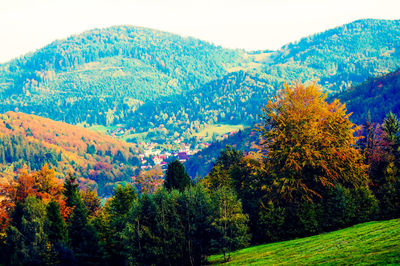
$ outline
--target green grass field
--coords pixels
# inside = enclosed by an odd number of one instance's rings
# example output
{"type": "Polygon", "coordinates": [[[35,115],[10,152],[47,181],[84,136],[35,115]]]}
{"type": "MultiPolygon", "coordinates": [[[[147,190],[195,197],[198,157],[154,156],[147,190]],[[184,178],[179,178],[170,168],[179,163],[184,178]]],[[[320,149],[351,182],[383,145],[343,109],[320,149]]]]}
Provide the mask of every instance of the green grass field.
{"type": "MultiPolygon", "coordinates": [[[[366,265],[400,265],[400,218],[395,220],[372,222],[361,224],[341,230],[310,237],[281,242],[262,245],[239,250],[231,254],[231,260],[226,264],[237,265],[295,265],[314,264],[337,265],[361,264],[366,265]]],[[[210,264],[221,264],[223,261],[223,255],[214,255],[209,258],[210,264]]]]}
{"type": "Polygon", "coordinates": [[[204,138],[207,140],[211,140],[212,138],[213,133],[215,133],[218,135],[223,135],[223,134],[235,131],[241,130],[245,127],[242,125],[236,125],[220,124],[216,124],[214,125],[209,125],[197,133],[193,134],[193,136],[198,137],[204,138]]]}

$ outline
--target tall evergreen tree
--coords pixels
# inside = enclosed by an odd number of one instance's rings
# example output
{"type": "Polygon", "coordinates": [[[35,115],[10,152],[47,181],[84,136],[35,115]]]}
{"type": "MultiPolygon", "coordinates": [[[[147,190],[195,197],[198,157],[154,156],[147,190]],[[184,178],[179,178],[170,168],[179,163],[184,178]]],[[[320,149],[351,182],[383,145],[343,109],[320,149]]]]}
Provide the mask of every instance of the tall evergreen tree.
{"type": "Polygon", "coordinates": [[[62,216],[61,215],[60,208],[59,204],[55,201],[50,201],[52,202],[49,202],[46,208],[47,210],[45,223],[45,227],[47,235],[49,240],[53,245],[57,243],[66,243],[67,241],[67,229],[66,224],[62,216]]]}
{"type": "Polygon", "coordinates": [[[44,225],[46,214],[46,207],[41,201],[32,196],[26,198],[25,203],[17,203],[16,207],[12,216],[12,221],[7,231],[8,265],[44,265],[54,262],[54,255],[51,251],[46,234],[44,230],[44,225]]]}
{"type": "Polygon", "coordinates": [[[184,165],[178,160],[176,160],[168,164],[168,166],[164,183],[165,188],[170,189],[168,190],[176,189],[180,191],[182,191],[191,184],[191,180],[185,169],[184,165]]]}

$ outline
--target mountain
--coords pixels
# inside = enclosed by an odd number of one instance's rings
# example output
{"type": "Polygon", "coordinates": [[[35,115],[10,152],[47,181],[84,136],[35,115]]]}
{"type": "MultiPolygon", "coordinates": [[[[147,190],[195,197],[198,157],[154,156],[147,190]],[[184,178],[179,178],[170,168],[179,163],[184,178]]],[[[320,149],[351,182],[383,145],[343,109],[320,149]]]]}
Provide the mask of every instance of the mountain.
{"type": "Polygon", "coordinates": [[[76,174],[81,186],[96,188],[100,195],[108,195],[116,184],[121,182],[130,181],[132,176],[139,171],[138,149],[135,145],[120,141],[108,136],[79,127],[37,116],[11,112],[0,115],[0,177],[13,177],[18,169],[26,167],[30,170],[38,170],[46,164],[55,169],[58,176],[62,178],[69,174],[76,174]]]}
{"type": "MultiPolygon", "coordinates": [[[[349,117],[353,122],[360,125],[365,123],[369,118],[373,122],[381,123],[387,114],[391,112],[400,117],[400,70],[375,78],[371,78],[357,86],[349,88],[341,92],[333,94],[329,97],[329,101],[338,98],[341,102],[346,104],[346,109],[353,114],[349,117]]],[[[215,141],[208,147],[195,154],[185,165],[189,174],[193,177],[203,177],[208,174],[219,155],[220,151],[224,149],[227,144],[245,152],[251,151],[254,144],[258,144],[258,132],[249,128],[245,129],[221,141],[215,141]]],[[[265,97],[261,102],[266,101],[265,97]]],[[[249,123],[250,121],[242,120],[249,123]]],[[[259,108],[257,112],[261,112],[259,108]]],[[[239,111],[236,115],[240,115],[239,111]]]]}
{"type": "Polygon", "coordinates": [[[4,103],[0,108],[1,112],[18,109],[17,110],[71,123],[108,124],[115,120],[123,119],[127,112],[133,110],[143,101],[196,88],[202,84],[221,77],[234,67],[239,67],[243,63],[242,51],[225,49],[203,41],[145,28],[126,26],[118,26],[104,29],[97,29],[54,42],[43,48],[0,66],[0,98],[4,103]]]}
{"type": "MultiPolygon", "coordinates": [[[[134,122],[137,116],[139,121],[146,109],[160,100],[171,105],[182,105],[180,97],[195,96],[201,105],[200,109],[206,110],[214,103],[208,98],[202,99],[202,92],[212,86],[217,86],[219,81],[231,79],[230,72],[241,71],[259,72],[267,85],[264,93],[267,94],[279,88],[284,81],[309,80],[319,80],[323,87],[331,91],[339,91],[370,78],[393,71],[400,66],[400,20],[377,20],[368,19],[353,22],[324,32],[303,38],[298,42],[287,44],[277,51],[246,52],[241,50],[225,49],[194,38],[186,38],[173,34],[139,27],[123,26],[92,30],[63,40],[56,41],[37,51],[11,61],[0,66],[0,98],[4,104],[0,108],[0,112],[19,111],[38,115],[75,124],[82,123],[93,125],[140,124],[136,132],[140,132],[147,127],[143,121],[134,122]],[[148,104],[137,112],[139,105],[148,104]]],[[[258,106],[255,96],[259,96],[260,86],[255,86],[255,92],[248,91],[246,97],[242,97],[240,91],[234,98],[240,96],[245,108],[239,116],[241,120],[245,112],[254,117],[253,107],[258,106]]],[[[226,109],[229,113],[238,108],[232,104],[227,103],[226,109]]],[[[210,115],[204,112],[199,114],[209,120],[210,115]]],[[[223,93],[225,84],[221,83],[219,95],[223,93]]],[[[152,122],[155,127],[162,125],[152,122]]]]}
{"type": "Polygon", "coordinates": [[[345,102],[348,110],[353,113],[351,118],[355,123],[362,124],[368,119],[370,119],[374,122],[382,122],[385,117],[389,112],[393,112],[398,116],[400,116],[400,70],[384,75],[380,77],[368,80],[360,85],[346,90],[336,96],[343,102],[345,102]]]}
{"type": "Polygon", "coordinates": [[[256,151],[256,147],[259,143],[260,134],[250,127],[243,129],[225,139],[220,141],[215,141],[211,143],[211,145],[195,154],[185,163],[185,167],[189,175],[193,178],[199,177],[202,178],[206,176],[211,170],[220,154],[225,148],[228,144],[229,145],[242,152],[247,153],[250,151],[256,151]]]}
{"type": "Polygon", "coordinates": [[[279,83],[267,79],[261,74],[251,74],[241,71],[228,74],[222,78],[210,82],[206,84],[198,89],[187,91],[181,94],[162,97],[156,100],[147,102],[140,106],[132,116],[126,119],[127,128],[133,128],[139,132],[147,132],[151,130],[153,139],[162,138],[174,138],[183,137],[187,139],[202,128],[211,124],[245,124],[249,125],[259,120],[258,115],[261,111],[261,106],[267,102],[268,98],[275,90],[279,83]]]}
{"type": "Polygon", "coordinates": [[[319,83],[331,91],[337,91],[342,90],[361,82],[368,78],[386,74],[397,69],[400,65],[400,20],[387,20],[367,19],[360,20],[313,35],[303,38],[299,41],[285,45],[281,49],[270,56],[269,62],[263,70],[270,75],[276,76],[284,80],[302,79],[303,80],[319,80],[319,83]]]}

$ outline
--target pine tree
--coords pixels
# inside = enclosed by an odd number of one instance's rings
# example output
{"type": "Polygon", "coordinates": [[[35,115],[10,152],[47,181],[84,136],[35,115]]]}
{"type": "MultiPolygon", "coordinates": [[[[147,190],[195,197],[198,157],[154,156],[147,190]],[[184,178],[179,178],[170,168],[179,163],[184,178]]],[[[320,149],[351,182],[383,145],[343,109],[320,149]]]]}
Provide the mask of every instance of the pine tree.
{"type": "Polygon", "coordinates": [[[164,183],[165,188],[169,190],[176,189],[182,191],[191,184],[191,180],[185,169],[184,165],[183,165],[180,161],[176,160],[168,164],[168,166],[164,183]]]}
{"type": "Polygon", "coordinates": [[[52,202],[49,202],[46,208],[47,210],[45,224],[45,229],[49,240],[53,245],[57,243],[66,243],[67,241],[67,229],[66,224],[64,220],[61,215],[60,208],[59,204],[55,201],[50,201],[52,202]]]}

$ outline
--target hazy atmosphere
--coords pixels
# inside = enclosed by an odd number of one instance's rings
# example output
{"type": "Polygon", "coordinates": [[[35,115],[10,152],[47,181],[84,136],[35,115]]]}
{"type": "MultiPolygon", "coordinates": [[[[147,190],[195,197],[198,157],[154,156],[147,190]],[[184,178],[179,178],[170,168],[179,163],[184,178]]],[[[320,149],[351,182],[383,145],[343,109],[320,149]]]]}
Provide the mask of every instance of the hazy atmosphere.
{"type": "Polygon", "coordinates": [[[0,0],[0,34],[2,41],[0,45],[0,62],[4,62],[28,52],[40,48],[56,39],[62,39],[89,29],[106,27],[116,25],[124,25],[143,26],[202,39],[229,48],[242,48],[249,50],[277,49],[288,42],[297,40],[302,37],[359,19],[366,18],[396,19],[400,9],[400,2],[396,0],[308,0],[304,1],[292,0],[250,0],[246,1],[232,0],[206,0],[202,1],[184,0],[89,0],[82,1],[76,0],[67,1],[60,0],[0,0]]]}

